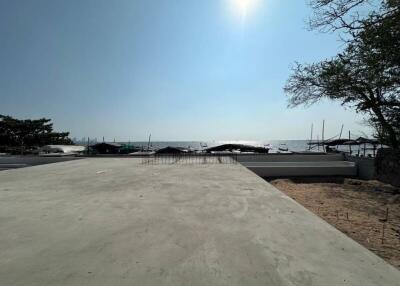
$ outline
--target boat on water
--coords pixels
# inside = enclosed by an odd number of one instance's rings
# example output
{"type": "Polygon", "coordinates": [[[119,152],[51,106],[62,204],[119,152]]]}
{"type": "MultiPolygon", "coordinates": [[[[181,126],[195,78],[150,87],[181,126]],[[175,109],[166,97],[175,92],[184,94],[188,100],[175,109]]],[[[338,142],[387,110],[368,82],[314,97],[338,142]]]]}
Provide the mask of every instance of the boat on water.
{"type": "Polygon", "coordinates": [[[279,144],[278,150],[281,151],[285,152],[289,151],[289,150],[286,144],[284,143],[280,143],[282,144],[279,144]]]}
{"type": "Polygon", "coordinates": [[[200,145],[202,149],[207,148],[208,148],[208,144],[206,143],[200,142],[200,145]]]}

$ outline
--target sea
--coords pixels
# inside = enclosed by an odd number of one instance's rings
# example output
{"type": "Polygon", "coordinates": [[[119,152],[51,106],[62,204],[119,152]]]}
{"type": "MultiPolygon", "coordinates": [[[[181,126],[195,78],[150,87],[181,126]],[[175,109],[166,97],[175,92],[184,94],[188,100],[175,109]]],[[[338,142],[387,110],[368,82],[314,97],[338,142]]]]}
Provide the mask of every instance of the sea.
{"type": "MultiPolygon", "coordinates": [[[[309,150],[309,140],[266,140],[262,141],[246,140],[216,140],[214,141],[151,141],[150,144],[151,149],[155,150],[167,147],[176,147],[189,148],[195,150],[200,150],[224,144],[237,144],[250,145],[260,147],[267,147],[270,149],[269,153],[278,153],[280,147],[285,147],[292,152],[302,152],[306,151],[317,152],[323,152],[322,146],[314,146],[309,150]]],[[[119,143],[137,147],[146,150],[149,143],[148,141],[132,141],[128,142],[116,142],[119,143]]],[[[364,156],[364,151],[363,146],[352,146],[351,149],[353,155],[357,155],[364,156]]],[[[365,154],[365,156],[374,156],[373,146],[367,144],[365,154]]],[[[349,153],[351,147],[347,146],[338,146],[337,150],[342,152],[349,153]]],[[[75,144],[82,145],[87,145],[87,141],[84,139],[80,140],[74,140],[75,144]]],[[[98,143],[96,139],[90,141],[90,145],[98,143]]]]}
{"type": "MultiPolygon", "coordinates": [[[[168,146],[173,147],[191,148],[195,150],[199,150],[224,144],[241,144],[254,146],[261,147],[267,147],[273,150],[278,150],[279,146],[286,145],[290,151],[305,151],[308,147],[308,140],[281,140],[259,141],[253,141],[238,140],[234,141],[160,141],[150,142],[150,146],[154,149],[158,149],[168,147],[168,146]]],[[[140,141],[138,142],[121,142],[119,143],[128,144],[137,147],[142,147],[146,149],[149,143],[144,141],[140,141]]]]}
{"type": "MultiPolygon", "coordinates": [[[[270,153],[275,153],[280,152],[279,149],[281,147],[287,147],[288,150],[294,152],[299,152],[310,151],[314,152],[323,151],[321,146],[315,146],[310,150],[308,144],[310,140],[276,140],[256,141],[236,140],[234,141],[160,141],[150,142],[150,147],[153,149],[159,149],[164,148],[169,146],[174,147],[191,148],[195,150],[199,150],[224,144],[240,144],[256,146],[261,147],[267,147],[270,149],[270,153]]],[[[144,141],[140,141],[136,142],[118,142],[141,148],[147,149],[148,142],[144,141]]],[[[364,150],[360,147],[352,146],[352,154],[362,154],[364,150]]],[[[337,150],[344,152],[349,152],[349,146],[339,146],[337,150]]],[[[372,153],[371,148],[367,148],[366,155],[372,153]]],[[[366,147],[372,147],[371,145],[366,147]]]]}
{"type": "MultiPolygon", "coordinates": [[[[233,141],[160,141],[150,142],[150,148],[157,149],[168,147],[176,147],[191,148],[195,150],[199,150],[224,144],[241,144],[262,147],[267,147],[270,149],[269,153],[278,153],[280,147],[287,147],[288,150],[294,152],[302,152],[306,151],[317,152],[323,152],[322,146],[314,146],[309,150],[309,140],[275,140],[257,141],[235,140],[233,141]]],[[[149,142],[141,141],[136,142],[119,142],[121,143],[128,144],[145,149],[147,148],[149,142]]],[[[364,151],[363,146],[352,146],[351,149],[353,155],[364,155],[364,151]]],[[[373,146],[367,144],[365,154],[365,156],[373,155],[373,146]]],[[[342,152],[349,153],[351,147],[347,146],[338,146],[337,150],[342,152]]]]}

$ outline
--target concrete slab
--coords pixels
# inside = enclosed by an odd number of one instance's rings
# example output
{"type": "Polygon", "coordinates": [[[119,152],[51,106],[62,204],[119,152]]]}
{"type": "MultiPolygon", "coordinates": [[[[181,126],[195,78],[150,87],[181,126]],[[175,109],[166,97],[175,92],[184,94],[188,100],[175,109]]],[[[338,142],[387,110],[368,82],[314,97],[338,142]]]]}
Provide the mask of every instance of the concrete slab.
{"type": "Polygon", "coordinates": [[[0,285],[130,285],[308,285],[328,286],[349,285],[400,285],[400,272],[302,207],[240,164],[230,165],[215,164],[179,165],[141,165],[141,159],[85,159],[81,160],[4,171],[0,173],[0,285]]]}

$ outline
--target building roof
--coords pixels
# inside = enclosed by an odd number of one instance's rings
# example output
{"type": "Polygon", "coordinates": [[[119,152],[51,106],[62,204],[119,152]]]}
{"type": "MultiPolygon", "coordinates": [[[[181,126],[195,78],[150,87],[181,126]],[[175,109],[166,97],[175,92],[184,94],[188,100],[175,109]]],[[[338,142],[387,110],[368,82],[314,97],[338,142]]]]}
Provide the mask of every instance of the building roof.
{"type": "Polygon", "coordinates": [[[91,146],[91,147],[104,146],[109,146],[113,147],[118,148],[122,147],[122,145],[118,143],[112,142],[100,142],[102,143],[98,143],[91,146]]]}
{"type": "Polygon", "coordinates": [[[355,140],[360,144],[380,144],[380,142],[376,139],[371,139],[363,137],[360,137],[355,140]]]}
{"type": "Polygon", "coordinates": [[[157,154],[164,153],[164,154],[173,153],[187,153],[188,151],[188,149],[180,147],[175,147],[170,146],[163,148],[156,151],[157,154]]]}
{"type": "Polygon", "coordinates": [[[324,141],[324,145],[328,146],[332,146],[343,145],[344,143],[350,141],[347,139],[335,139],[331,140],[328,140],[324,141]]]}
{"type": "Polygon", "coordinates": [[[269,149],[262,147],[253,146],[249,145],[237,144],[225,144],[221,145],[205,149],[208,152],[220,152],[229,151],[238,150],[241,152],[247,152],[264,153],[268,153],[269,149]]]}

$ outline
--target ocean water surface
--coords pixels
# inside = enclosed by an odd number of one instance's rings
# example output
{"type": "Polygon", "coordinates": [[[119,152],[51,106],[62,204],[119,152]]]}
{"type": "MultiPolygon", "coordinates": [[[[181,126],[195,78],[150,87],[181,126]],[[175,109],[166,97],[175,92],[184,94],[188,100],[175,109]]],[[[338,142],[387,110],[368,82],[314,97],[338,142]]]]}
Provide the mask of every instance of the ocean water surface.
{"type": "MultiPolygon", "coordinates": [[[[150,142],[150,147],[157,149],[168,147],[168,146],[175,147],[192,148],[196,150],[201,150],[210,147],[212,147],[224,144],[240,144],[271,148],[272,151],[277,150],[282,145],[280,144],[285,144],[290,151],[303,151],[308,150],[307,140],[280,140],[258,141],[250,141],[240,140],[238,141],[174,141],[168,141],[150,142]]],[[[148,145],[148,142],[141,141],[143,142],[122,142],[128,144],[146,149],[148,145]]]]}
{"type": "MultiPolygon", "coordinates": [[[[236,141],[160,141],[150,142],[150,147],[153,149],[158,149],[168,147],[176,147],[191,148],[195,150],[200,150],[224,144],[241,144],[262,147],[267,147],[270,149],[270,153],[274,153],[279,152],[279,147],[287,147],[289,151],[296,152],[312,151],[313,152],[323,152],[322,146],[313,146],[313,148],[309,149],[309,140],[277,140],[255,141],[238,140],[236,141]]],[[[141,141],[136,142],[120,142],[141,148],[146,150],[149,142],[141,141]]],[[[363,146],[352,146],[351,151],[353,155],[363,155],[364,153],[363,146]]],[[[365,154],[366,156],[373,155],[373,146],[367,144],[365,154]]],[[[350,153],[350,146],[337,146],[339,151],[350,153]]]]}

